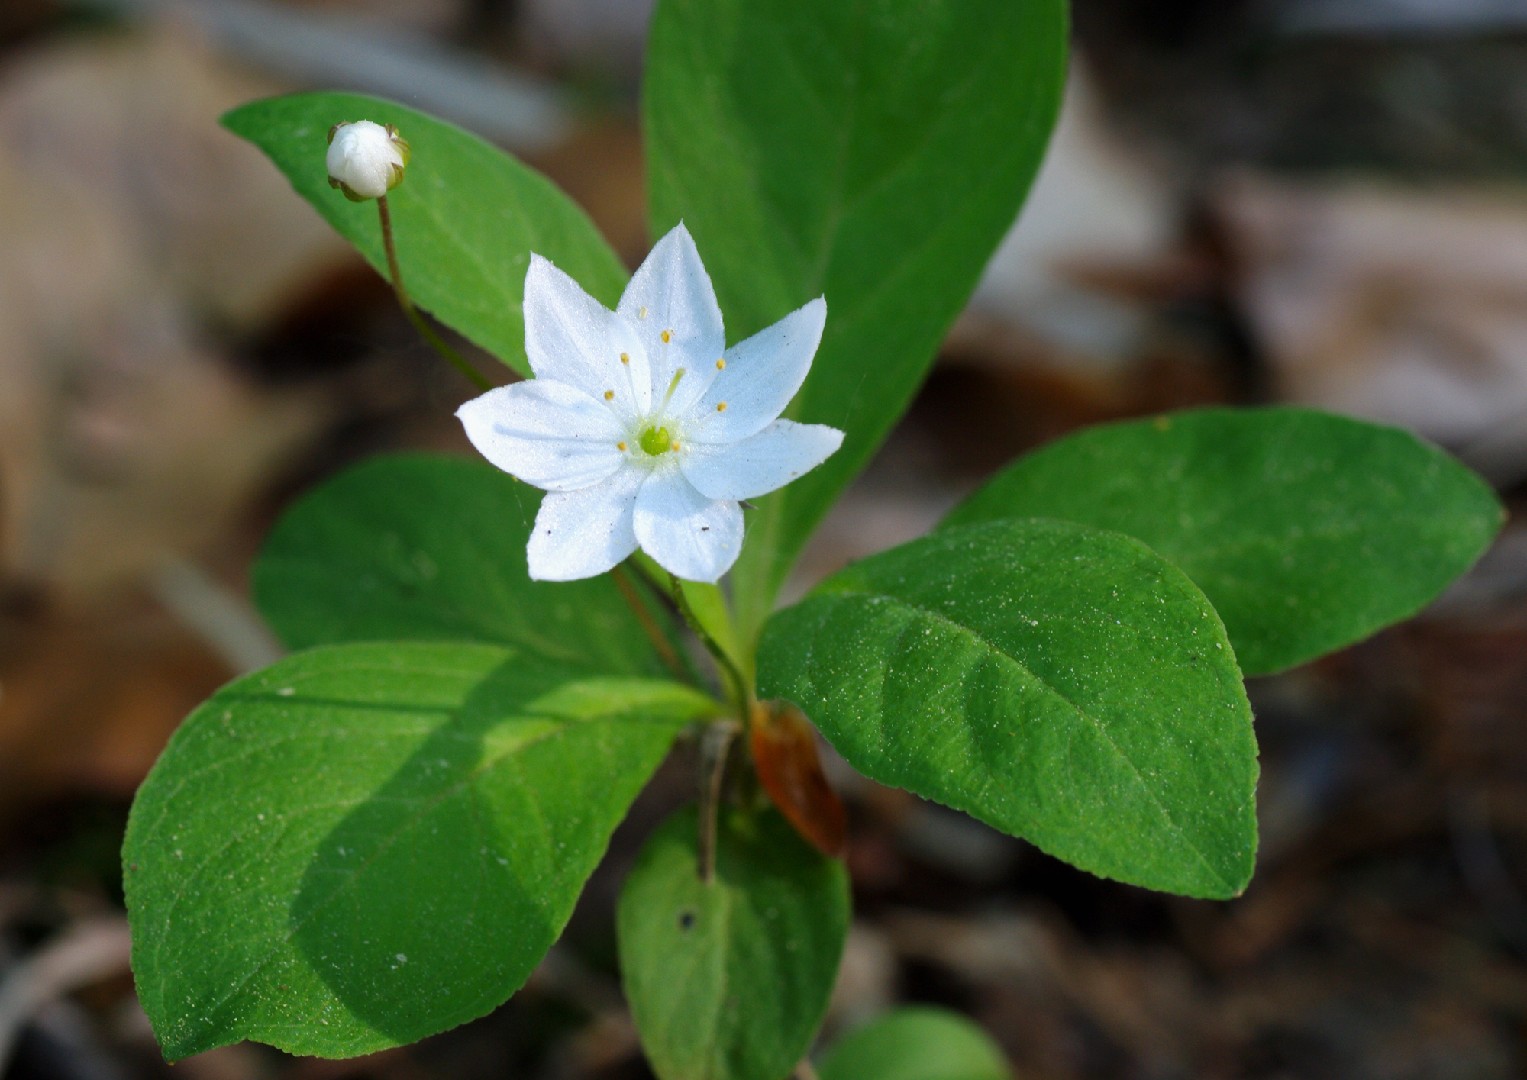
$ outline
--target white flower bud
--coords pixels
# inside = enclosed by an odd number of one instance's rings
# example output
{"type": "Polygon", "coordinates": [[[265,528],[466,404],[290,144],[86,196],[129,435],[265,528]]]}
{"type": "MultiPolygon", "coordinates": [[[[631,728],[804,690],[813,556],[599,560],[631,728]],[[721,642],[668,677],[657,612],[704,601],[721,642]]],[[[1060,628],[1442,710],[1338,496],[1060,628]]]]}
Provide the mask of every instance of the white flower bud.
{"type": "Polygon", "coordinates": [[[341,190],[353,202],[382,197],[402,180],[409,157],[409,146],[392,125],[383,126],[370,121],[337,123],[329,132],[329,146],[326,160],[330,186],[341,190]]]}

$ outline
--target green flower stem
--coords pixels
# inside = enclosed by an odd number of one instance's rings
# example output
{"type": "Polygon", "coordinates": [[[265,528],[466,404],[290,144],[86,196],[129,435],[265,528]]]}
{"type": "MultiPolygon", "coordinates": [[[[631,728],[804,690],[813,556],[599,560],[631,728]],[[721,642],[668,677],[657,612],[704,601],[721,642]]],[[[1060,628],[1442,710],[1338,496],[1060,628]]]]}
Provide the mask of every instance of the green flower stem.
{"type": "Polygon", "coordinates": [[[699,832],[697,840],[699,879],[707,885],[713,880],[721,792],[730,748],[735,738],[749,728],[755,699],[750,684],[727,652],[710,634],[695,613],[677,576],[670,573],[669,581],[674,602],[685,622],[706,647],[731,685],[733,702],[738,711],[739,722],[722,721],[709,725],[702,737],[700,751],[701,776],[700,781],[699,832]]]}
{"type": "Polygon", "coordinates": [[[376,199],[383,242],[394,292],[403,312],[418,332],[433,349],[453,366],[479,390],[486,391],[495,385],[441,338],[428,323],[414,305],[405,288],[396,252],[387,197],[384,195],[376,199]]]}
{"type": "Polygon", "coordinates": [[[742,730],[747,730],[754,698],[750,685],[737,665],[705,628],[692,609],[679,580],[675,575],[669,574],[671,592],[675,605],[688,626],[711,654],[731,685],[733,701],[737,709],[742,730]]]}

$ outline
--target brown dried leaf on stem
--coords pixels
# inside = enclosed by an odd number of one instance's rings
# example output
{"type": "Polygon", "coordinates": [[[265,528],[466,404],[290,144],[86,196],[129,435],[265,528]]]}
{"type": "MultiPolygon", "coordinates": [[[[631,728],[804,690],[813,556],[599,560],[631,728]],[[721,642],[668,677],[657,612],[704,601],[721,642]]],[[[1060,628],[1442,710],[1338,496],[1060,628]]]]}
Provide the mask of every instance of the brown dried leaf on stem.
{"type": "Polygon", "coordinates": [[[755,703],[751,713],[750,744],[759,780],[773,803],[804,839],[830,858],[842,856],[846,841],[846,814],[842,803],[830,786],[821,766],[815,731],[802,712],[790,703],[776,701],[755,703]]]}

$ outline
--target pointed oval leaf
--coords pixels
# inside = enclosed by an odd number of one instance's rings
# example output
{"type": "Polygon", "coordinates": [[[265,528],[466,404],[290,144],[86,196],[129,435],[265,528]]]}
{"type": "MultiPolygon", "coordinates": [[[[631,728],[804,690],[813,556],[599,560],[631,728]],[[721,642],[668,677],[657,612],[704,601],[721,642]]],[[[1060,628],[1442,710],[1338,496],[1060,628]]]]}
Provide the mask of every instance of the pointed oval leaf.
{"type": "Polygon", "coordinates": [[[619,948],[623,982],[649,1062],[661,1080],[781,1080],[804,1055],[825,1013],[848,928],[849,898],[845,867],[810,848],[776,812],[723,811],[719,820],[714,875],[710,883],[700,881],[697,815],[691,808],[672,817],[649,839],[623,890],[618,909],[619,948]]]}
{"type": "Polygon", "coordinates": [[[903,411],[990,255],[1015,218],[1036,172],[1059,106],[1065,66],[1067,25],[1065,0],[962,0],[956,3],[823,3],[817,0],[663,0],[653,18],[643,99],[653,229],[659,235],[682,218],[694,234],[720,296],[730,340],[739,340],[822,294],[828,303],[826,331],[811,373],[788,413],[799,420],[832,424],[847,433],[842,448],[814,471],[760,502],[749,521],[749,541],[732,575],[743,636],[752,641],[803,541],[848,480],[864,465],[903,411]]]}
{"type": "Polygon", "coordinates": [[[404,281],[415,303],[523,374],[530,374],[524,352],[523,285],[530,252],[542,254],[609,305],[617,299],[627,276],[622,265],[583,211],[546,178],[495,147],[453,125],[392,102],[353,93],[297,93],[255,102],[226,113],[222,124],[264,151],[300,194],[384,276],[388,275],[374,202],[353,203],[329,186],[325,161],[328,131],[335,123],[365,119],[397,126],[412,148],[405,179],[388,195],[396,245],[404,281]]]}
{"type": "Polygon", "coordinates": [[[799,604],[776,614],[765,629],[759,665],[760,693],[795,701],[850,763],[874,779],[953,806],[1092,873],[1164,891],[1218,899],[1239,894],[1251,875],[1256,836],[1253,799],[1257,769],[1249,703],[1222,625],[1204,596],[1180,571],[1132,538],[1062,522],[1010,521],[944,531],[865,560],[828,579],[799,604]]]}
{"type": "Polygon", "coordinates": [[[1504,521],[1501,506],[1485,482],[1446,454],[1404,431],[1307,409],[1283,407],[1252,410],[1210,409],[1092,428],[1018,460],[950,514],[944,525],[952,527],[1011,517],[1053,517],[1133,535],[1181,567],[1204,590],[1223,620],[1246,674],[1274,673],[1357,641],[1418,611],[1481,556],[1504,521]]]}
{"type": "Polygon", "coordinates": [[[133,806],[124,847],[124,871],[139,995],[167,1057],[174,1059],[246,1038],[295,1053],[344,1058],[407,1043],[482,1015],[515,992],[559,934],[612,832],[681,727],[714,706],[701,694],[661,680],[577,679],[511,649],[491,646],[393,643],[326,647],[299,654],[223,688],[185,721],[146,780],[133,806]]]}
{"type": "Polygon", "coordinates": [[[1003,1054],[987,1034],[965,1017],[941,1009],[917,1007],[900,1009],[859,1028],[836,1042],[818,1064],[819,1080],[1012,1080],[1013,1074],[1003,1054]]]}
{"type": "Polygon", "coordinates": [[[475,640],[515,645],[554,662],[603,673],[650,674],[658,672],[656,656],[640,624],[608,577],[569,583],[532,582],[526,572],[526,544],[540,494],[481,461],[410,453],[369,459],[310,491],[287,511],[267,539],[253,573],[258,607],[290,648],[362,640],[475,640]]]}

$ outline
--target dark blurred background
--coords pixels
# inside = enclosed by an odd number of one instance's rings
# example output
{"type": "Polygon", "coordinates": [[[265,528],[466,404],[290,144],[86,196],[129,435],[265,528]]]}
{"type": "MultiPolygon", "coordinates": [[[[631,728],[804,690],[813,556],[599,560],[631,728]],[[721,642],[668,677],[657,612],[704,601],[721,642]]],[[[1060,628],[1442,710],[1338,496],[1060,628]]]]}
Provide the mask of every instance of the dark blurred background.
{"type": "MultiPolygon", "coordinates": [[[[422,1044],[348,1063],[303,1061],[247,1045],[164,1066],[132,993],[116,851],[132,791],[181,717],[221,682],[280,654],[247,603],[246,571],[264,532],[290,496],[350,461],[392,447],[468,450],[451,413],[471,390],[415,338],[380,282],[254,152],[215,125],[224,108],[283,89],[342,87],[398,98],[496,139],[565,186],[633,264],[646,249],[636,104],[648,2],[613,0],[0,0],[0,1075],[10,1080],[646,1077],[613,966],[612,901],[640,838],[692,785],[683,762],[665,768],[617,839],[565,938],[522,993],[488,1018],[422,1044]]],[[[1077,54],[1065,112],[1040,183],[905,422],[819,534],[793,586],[924,530],[962,493],[1015,454],[1086,423],[1205,403],[1302,402],[1405,425],[1455,450],[1520,507],[1527,477],[1527,3],[1505,0],[1075,0],[1077,54]]],[[[1527,537],[1511,524],[1482,566],[1418,619],[1315,665],[1251,685],[1263,751],[1260,870],[1244,898],[1223,905],[1167,898],[1093,879],[945,810],[834,771],[850,805],[857,916],[828,1023],[829,1036],[904,1000],[967,1011],[1002,1043],[1020,1078],[1503,1079],[1527,1075],[1527,537]]]]}

